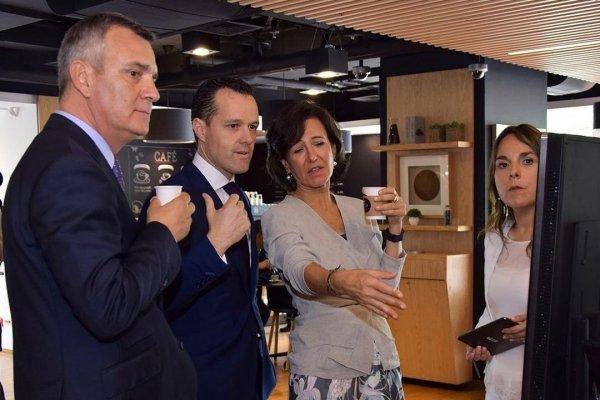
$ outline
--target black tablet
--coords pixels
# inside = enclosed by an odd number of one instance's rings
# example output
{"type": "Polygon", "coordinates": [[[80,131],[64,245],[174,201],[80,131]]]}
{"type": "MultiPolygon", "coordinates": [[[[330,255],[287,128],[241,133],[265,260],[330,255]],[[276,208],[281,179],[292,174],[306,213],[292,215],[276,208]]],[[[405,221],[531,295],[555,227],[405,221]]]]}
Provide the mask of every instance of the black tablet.
{"type": "Polygon", "coordinates": [[[503,334],[502,331],[503,329],[517,325],[517,323],[508,318],[503,317],[459,336],[458,339],[463,342],[474,348],[478,346],[486,347],[490,353],[490,354],[495,355],[523,344],[522,342],[516,341],[512,341],[502,338],[503,334]]]}

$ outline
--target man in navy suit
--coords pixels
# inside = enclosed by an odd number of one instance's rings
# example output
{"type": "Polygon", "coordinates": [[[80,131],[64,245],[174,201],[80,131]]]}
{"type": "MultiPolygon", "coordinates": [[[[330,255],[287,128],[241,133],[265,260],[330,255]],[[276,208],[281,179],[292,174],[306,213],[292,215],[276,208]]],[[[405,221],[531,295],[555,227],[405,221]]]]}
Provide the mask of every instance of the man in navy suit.
{"type": "Polygon", "coordinates": [[[64,37],[59,53],[59,107],[25,153],[11,177],[5,198],[4,229],[7,286],[14,328],[14,386],[16,398],[29,400],[172,399],[190,400],[196,397],[196,383],[193,364],[172,333],[162,311],[157,307],[157,297],[179,272],[181,258],[177,242],[188,234],[194,207],[186,193],[162,208],[155,199],[150,203],[146,225],[138,227],[121,186],[122,178],[115,163],[115,154],[128,142],[147,133],[152,104],[159,96],[155,83],[157,69],[151,44],[152,33],[120,14],[106,13],[85,18],[73,26],[64,37]]]}
{"type": "Polygon", "coordinates": [[[240,80],[224,78],[206,81],[197,89],[192,106],[192,125],[197,141],[197,152],[191,162],[179,173],[167,181],[165,185],[182,185],[185,192],[189,193],[196,208],[189,237],[181,241],[182,261],[181,273],[165,293],[165,309],[173,331],[189,353],[195,365],[198,379],[198,399],[250,400],[267,398],[275,383],[274,372],[264,337],[264,331],[255,297],[258,276],[256,243],[248,201],[243,193],[229,194],[225,185],[231,186],[235,176],[248,170],[254,147],[258,123],[258,108],[250,86],[240,80]]]}

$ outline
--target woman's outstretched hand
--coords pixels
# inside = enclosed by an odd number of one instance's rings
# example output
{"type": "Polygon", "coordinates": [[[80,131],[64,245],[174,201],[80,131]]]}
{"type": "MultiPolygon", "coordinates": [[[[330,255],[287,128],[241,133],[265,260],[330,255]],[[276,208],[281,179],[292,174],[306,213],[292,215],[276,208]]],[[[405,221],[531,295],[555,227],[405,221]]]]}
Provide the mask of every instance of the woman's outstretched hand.
{"type": "Polygon", "coordinates": [[[390,280],[395,278],[397,273],[366,269],[355,269],[353,270],[341,270],[332,275],[331,279],[331,283],[336,292],[350,297],[362,305],[379,315],[385,318],[390,317],[397,320],[398,315],[394,308],[405,309],[407,305],[402,301],[403,295],[401,291],[388,285],[385,281],[390,280]]]}

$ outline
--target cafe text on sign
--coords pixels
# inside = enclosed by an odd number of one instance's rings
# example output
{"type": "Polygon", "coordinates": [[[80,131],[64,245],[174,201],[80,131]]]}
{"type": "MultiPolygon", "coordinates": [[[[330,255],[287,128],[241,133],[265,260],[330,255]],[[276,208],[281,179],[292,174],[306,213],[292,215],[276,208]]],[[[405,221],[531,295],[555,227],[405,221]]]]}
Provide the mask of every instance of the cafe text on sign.
{"type": "Polygon", "coordinates": [[[177,151],[173,150],[174,151],[155,151],[154,156],[154,158],[156,162],[177,162],[177,151]]]}

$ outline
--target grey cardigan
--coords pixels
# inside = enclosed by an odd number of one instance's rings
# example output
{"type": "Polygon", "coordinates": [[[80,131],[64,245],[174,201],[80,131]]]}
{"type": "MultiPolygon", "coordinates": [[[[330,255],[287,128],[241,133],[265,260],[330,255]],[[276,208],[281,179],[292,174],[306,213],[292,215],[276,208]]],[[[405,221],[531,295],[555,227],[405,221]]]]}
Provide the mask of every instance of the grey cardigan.
{"type": "Polygon", "coordinates": [[[398,272],[396,278],[387,283],[395,287],[399,285],[405,254],[398,258],[392,258],[382,251],[382,236],[376,225],[365,223],[362,200],[341,196],[335,196],[345,226],[347,241],[329,226],[304,202],[289,195],[283,201],[266,212],[262,218],[262,226],[267,252],[272,263],[282,270],[287,287],[293,297],[293,303],[298,311],[295,328],[290,336],[293,352],[288,356],[292,373],[329,378],[347,379],[370,374],[374,356],[374,346],[380,352],[383,369],[388,370],[398,367],[400,363],[393,337],[387,321],[353,300],[341,297],[325,296],[316,297],[304,280],[304,268],[312,261],[327,269],[332,269],[340,265],[345,269],[367,268],[398,272]]]}

